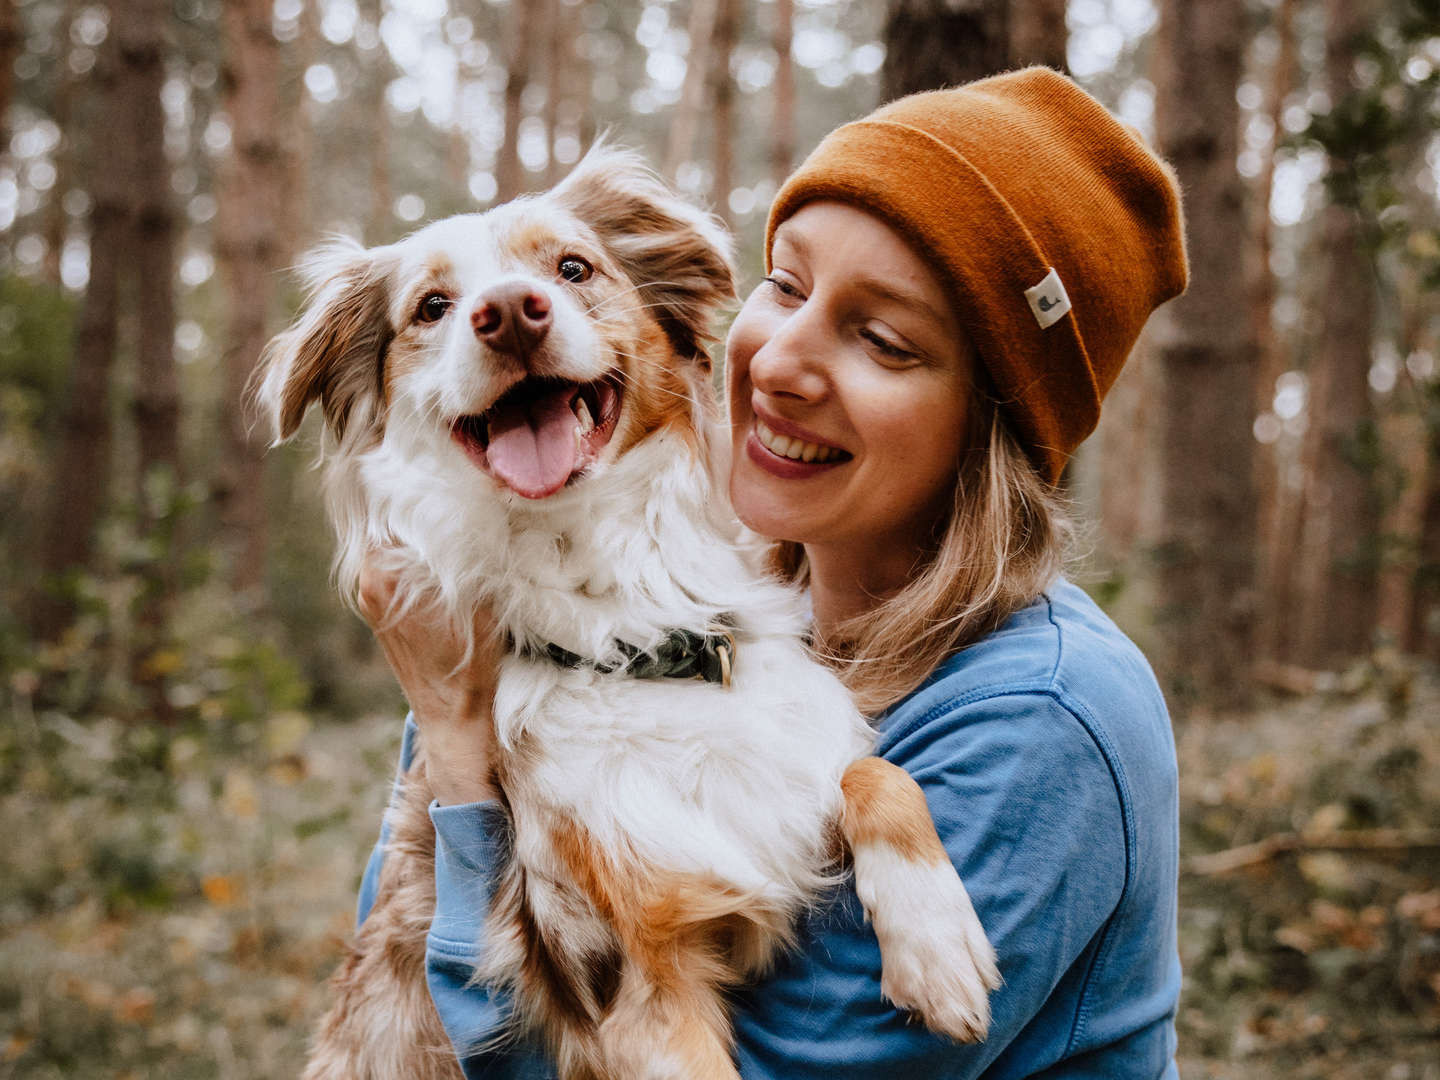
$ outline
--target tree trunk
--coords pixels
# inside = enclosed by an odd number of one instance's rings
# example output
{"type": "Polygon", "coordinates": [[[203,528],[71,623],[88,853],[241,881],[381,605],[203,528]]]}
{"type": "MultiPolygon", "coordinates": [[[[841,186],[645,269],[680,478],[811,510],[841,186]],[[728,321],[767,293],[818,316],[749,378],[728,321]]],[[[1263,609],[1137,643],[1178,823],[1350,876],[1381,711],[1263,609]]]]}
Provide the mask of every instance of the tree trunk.
{"type": "Polygon", "coordinates": [[[1062,71],[1067,71],[1068,32],[1066,22],[1066,0],[1015,0],[1010,5],[1009,24],[1009,66],[1018,67],[1040,64],[1062,71]]]}
{"type": "MultiPolygon", "coordinates": [[[[53,641],[68,624],[73,611],[61,579],[67,574],[85,567],[91,560],[96,532],[105,507],[112,453],[111,382],[118,341],[120,270],[126,259],[133,218],[131,171],[133,167],[123,129],[110,109],[98,106],[87,113],[93,127],[89,140],[96,165],[91,176],[90,269],[84,301],[79,315],[67,397],[59,427],[60,437],[40,555],[41,590],[34,595],[28,621],[36,641],[53,641]]],[[[115,101],[121,88],[118,33],[102,46],[90,83],[97,104],[115,101]]]]}
{"type": "MultiPolygon", "coordinates": [[[[60,29],[59,61],[50,115],[60,134],[60,140],[53,154],[56,176],[45,206],[43,225],[43,233],[46,244],[42,273],[45,280],[56,288],[62,285],[61,271],[64,247],[68,232],[68,222],[63,198],[71,184],[75,140],[72,128],[74,121],[72,108],[77,80],[70,65],[73,48],[69,35],[74,13],[74,0],[64,0],[58,25],[60,29]]],[[[0,44],[0,71],[10,71],[13,58],[5,59],[3,44],[0,44]]],[[[0,23],[6,18],[13,18],[13,5],[2,4],[5,13],[0,15],[0,23]]],[[[8,145],[8,133],[0,131],[0,145],[8,145]]],[[[4,30],[0,27],[0,42],[4,42],[4,30]]],[[[4,115],[1,103],[0,116],[4,115]]]]}
{"type": "MultiPolygon", "coordinates": [[[[367,211],[364,238],[367,244],[378,244],[391,238],[393,219],[393,193],[389,174],[390,114],[386,99],[386,90],[390,68],[387,51],[379,48],[376,63],[368,65],[363,90],[362,106],[370,118],[367,143],[370,185],[370,199],[367,211]]],[[[383,0],[363,0],[360,6],[362,16],[378,29],[383,16],[383,0]]]]}
{"type": "Polygon", "coordinates": [[[1189,292],[1164,309],[1157,327],[1157,421],[1160,480],[1157,629],[1161,644],[1161,665],[1172,690],[1224,707],[1242,702],[1247,694],[1253,609],[1255,522],[1252,492],[1254,349],[1247,320],[1233,317],[1246,309],[1245,279],[1234,272],[1234,259],[1247,243],[1242,182],[1235,168],[1239,117],[1235,95],[1242,68],[1243,0],[1167,0],[1161,5],[1157,55],[1157,128],[1161,150],[1174,166],[1186,195],[1191,273],[1189,292]]]}
{"type": "MultiPolygon", "coordinates": [[[[1375,429],[1368,382],[1375,308],[1375,281],[1360,214],[1355,206],[1333,194],[1321,220],[1324,284],[1317,346],[1312,361],[1309,385],[1305,518],[1301,530],[1297,567],[1299,609],[1295,618],[1294,661],[1307,667],[1326,667],[1368,651],[1373,630],[1378,509],[1369,460],[1375,429]]],[[[1328,0],[1326,70],[1331,100],[1337,109],[1355,90],[1351,80],[1359,34],[1371,25],[1372,3],[1355,0],[1328,0]]],[[[1351,189],[1353,163],[1333,153],[1329,165],[1337,190],[1351,189]]]]}
{"type": "Polygon", "coordinates": [[[534,32],[538,14],[536,0],[511,0],[506,61],[506,79],[504,99],[504,138],[496,164],[497,202],[507,201],[522,193],[526,187],[518,151],[519,129],[522,118],[522,96],[529,79],[529,71],[534,49],[534,32]]]}
{"type": "Polygon", "coordinates": [[[224,364],[225,390],[219,426],[224,433],[226,453],[216,485],[222,518],[234,545],[231,568],[232,585],[258,607],[263,604],[268,523],[264,491],[263,436],[257,430],[252,437],[242,405],[249,379],[267,339],[269,309],[273,286],[287,246],[280,234],[287,177],[278,91],[281,71],[279,43],[273,35],[271,0],[225,0],[221,16],[225,50],[225,99],[232,130],[232,152],[220,188],[216,236],[217,259],[230,303],[224,364]]]}
{"type": "Polygon", "coordinates": [[[136,184],[133,265],[137,322],[137,375],[132,406],[138,444],[137,497],[139,529],[152,549],[137,607],[131,651],[133,676],[159,720],[170,717],[163,679],[149,659],[164,644],[175,585],[176,495],[181,473],[179,434],[180,405],[178,376],[174,355],[175,309],[174,293],[175,219],[164,141],[165,118],[160,98],[164,80],[167,0],[127,0],[115,6],[122,57],[127,70],[120,114],[126,116],[136,184]]]}
{"type": "Polygon", "coordinates": [[[1440,470],[1435,463],[1440,460],[1440,433],[1432,430],[1427,438],[1430,464],[1418,553],[1418,569],[1414,586],[1411,619],[1407,640],[1408,650],[1425,657],[1433,663],[1440,663],[1440,470]]]}
{"type": "Polygon", "coordinates": [[[883,35],[886,53],[881,73],[881,100],[888,101],[918,91],[954,86],[1005,70],[1010,64],[1008,4],[1000,0],[892,0],[883,35]]]}
{"type": "Polygon", "coordinates": [[[742,6],[739,0],[718,0],[714,29],[713,50],[710,56],[710,78],[709,97],[712,108],[713,135],[712,142],[712,201],[714,208],[733,230],[734,222],[729,199],[734,183],[734,116],[735,82],[731,75],[731,59],[739,37],[742,6]]]}
{"type": "MultiPolygon", "coordinates": [[[[1274,186],[1276,154],[1282,134],[1285,100],[1295,80],[1295,45],[1294,18],[1298,0],[1281,0],[1274,19],[1278,50],[1268,89],[1266,108],[1273,132],[1255,188],[1253,204],[1254,235],[1250,319],[1257,350],[1256,414],[1267,412],[1273,404],[1277,379],[1288,367],[1283,341],[1273,331],[1272,318],[1275,296],[1275,276],[1270,267],[1272,230],[1270,207],[1274,186]]],[[[1293,543],[1294,493],[1282,482],[1280,444],[1276,442],[1256,446],[1257,551],[1258,555],[1256,652],[1262,659],[1281,659],[1286,653],[1290,584],[1289,554],[1293,543]]]]}
{"type": "Polygon", "coordinates": [[[775,0],[775,23],[772,38],[777,64],[774,80],[774,115],[770,146],[770,170],[772,180],[777,190],[784,182],[793,167],[795,152],[795,118],[796,96],[795,69],[792,55],[794,0],[775,0]]]}
{"type": "Polygon", "coordinates": [[[709,83],[710,54],[719,0],[691,0],[687,29],[687,66],[680,99],[672,117],[664,161],[664,174],[674,181],[681,167],[691,158],[709,83]]]}
{"type": "Polygon", "coordinates": [[[560,111],[566,77],[565,69],[569,43],[566,10],[563,0],[545,0],[546,95],[543,116],[547,152],[544,179],[547,188],[558,182],[561,176],[559,164],[555,156],[555,148],[559,130],[560,111]]]}
{"type": "MultiPolygon", "coordinates": [[[[25,41],[17,0],[5,0],[0,5],[0,148],[8,148],[12,134],[8,122],[8,114],[13,95],[14,65],[25,41]]],[[[69,20],[67,16],[61,23],[68,35],[69,20]]],[[[68,6],[65,13],[68,16],[68,6]]]]}

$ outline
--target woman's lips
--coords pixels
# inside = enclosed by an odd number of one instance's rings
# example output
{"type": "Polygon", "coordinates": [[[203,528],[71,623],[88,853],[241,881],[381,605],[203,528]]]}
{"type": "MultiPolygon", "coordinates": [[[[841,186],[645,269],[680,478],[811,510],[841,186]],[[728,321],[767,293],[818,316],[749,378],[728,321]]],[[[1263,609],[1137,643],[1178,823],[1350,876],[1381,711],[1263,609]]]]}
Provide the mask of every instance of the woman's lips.
{"type": "Polygon", "coordinates": [[[757,416],[746,441],[747,456],[762,469],[782,478],[802,478],[833,468],[851,460],[852,454],[838,448],[778,433],[757,416]]]}

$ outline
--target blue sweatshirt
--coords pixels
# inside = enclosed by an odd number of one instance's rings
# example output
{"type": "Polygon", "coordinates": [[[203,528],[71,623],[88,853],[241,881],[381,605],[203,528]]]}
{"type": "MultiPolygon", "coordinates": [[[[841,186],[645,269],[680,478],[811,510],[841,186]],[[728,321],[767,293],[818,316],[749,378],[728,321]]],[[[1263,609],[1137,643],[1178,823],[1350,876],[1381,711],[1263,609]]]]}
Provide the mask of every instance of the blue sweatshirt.
{"type": "MultiPolygon", "coordinates": [[[[993,1024],[985,1043],[960,1047],[934,1035],[883,1001],[878,946],[852,889],[844,889],[803,924],[799,946],[770,978],[735,997],[736,1061],[745,1080],[910,1080],[1023,1077],[1170,1080],[1177,1078],[1173,1021],[1180,983],[1176,933],[1178,818],[1174,745],[1163,697],[1143,656],[1081,590],[1062,580],[987,638],[946,660],[924,684],[878,719],[876,753],[908,770],[923,788],[938,830],[996,949],[1005,985],[992,995],[993,1024]]],[[[501,1050],[471,1052],[502,1030],[507,1002],[484,987],[470,984],[505,824],[495,803],[430,808],[436,831],[437,909],[427,943],[428,985],[469,1080],[551,1080],[555,1074],[536,1045],[510,1042],[501,1050]]],[[[370,910],[381,856],[378,844],[361,887],[360,918],[370,910]]],[[[407,724],[402,766],[409,764],[414,724],[407,724]]]]}

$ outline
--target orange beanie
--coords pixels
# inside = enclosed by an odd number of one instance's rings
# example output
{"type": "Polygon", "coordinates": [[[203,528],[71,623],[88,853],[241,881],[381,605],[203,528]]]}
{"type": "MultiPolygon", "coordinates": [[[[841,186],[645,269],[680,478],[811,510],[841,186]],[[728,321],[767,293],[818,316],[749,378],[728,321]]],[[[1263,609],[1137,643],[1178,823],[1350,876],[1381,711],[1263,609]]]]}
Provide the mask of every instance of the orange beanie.
{"type": "Polygon", "coordinates": [[[1153,308],[1185,290],[1187,267],[1179,192],[1171,171],[1141,140],[1075,83],[1050,69],[1035,67],[944,90],[907,96],[831,133],[784,184],[771,207],[766,236],[767,271],[776,227],[806,202],[837,199],[876,214],[900,232],[949,284],[959,318],[980,356],[1002,409],[1042,475],[1056,482],[1069,455],[1095,428],[1102,402],[1153,308]]]}

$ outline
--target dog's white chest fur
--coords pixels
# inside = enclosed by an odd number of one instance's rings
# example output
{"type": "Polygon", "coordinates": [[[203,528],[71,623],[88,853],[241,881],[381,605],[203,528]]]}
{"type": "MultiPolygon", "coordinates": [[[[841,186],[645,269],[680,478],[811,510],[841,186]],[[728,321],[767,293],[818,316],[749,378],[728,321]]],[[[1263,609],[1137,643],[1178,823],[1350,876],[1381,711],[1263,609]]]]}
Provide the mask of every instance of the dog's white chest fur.
{"type": "Polygon", "coordinates": [[[827,832],[840,807],[839,780],[846,766],[869,750],[871,733],[836,677],[809,657],[800,640],[806,618],[800,597],[758,573],[754,556],[714,498],[708,470],[678,436],[658,433],[595,475],[538,505],[498,493],[484,476],[469,478],[442,467],[445,446],[423,446],[423,434],[396,435],[359,462],[373,523],[410,552],[416,587],[437,589],[463,620],[465,605],[487,601],[521,650],[504,661],[493,711],[522,860],[526,835],[556,814],[581,823],[599,846],[682,874],[703,874],[745,893],[793,903],[823,881],[827,832]],[[673,628],[703,630],[737,614],[735,671],[729,688],[696,680],[646,679],[561,665],[523,650],[554,643],[583,657],[614,661],[616,640],[651,647],[673,628]]]}

